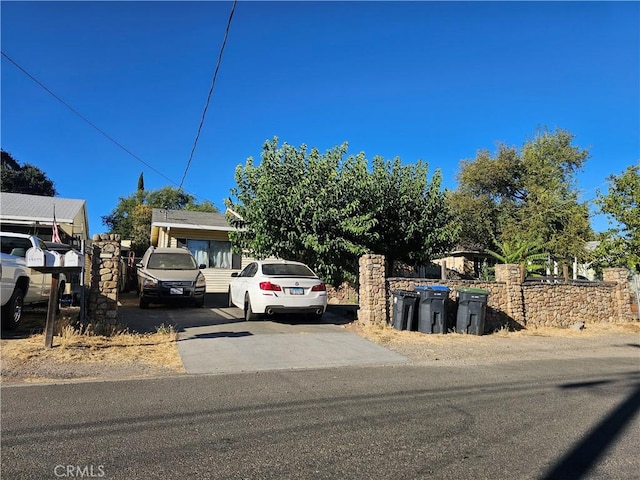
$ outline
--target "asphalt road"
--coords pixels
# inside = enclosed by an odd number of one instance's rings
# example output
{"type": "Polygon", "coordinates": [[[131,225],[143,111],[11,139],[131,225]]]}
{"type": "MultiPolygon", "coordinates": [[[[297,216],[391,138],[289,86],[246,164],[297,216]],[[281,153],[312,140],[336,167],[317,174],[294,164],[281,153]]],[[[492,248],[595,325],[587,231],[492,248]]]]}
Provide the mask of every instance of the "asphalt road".
{"type": "Polygon", "coordinates": [[[197,479],[524,479],[635,479],[640,468],[637,443],[640,438],[640,372],[637,356],[623,358],[522,362],[507,365],[457,368],[416,366],[360,367],[291,371],[272,371],[226,375],[197,375],[147,380],[2,387],[1,476],[8,479],[98,478],[121,479],[182,478],[197,479]]]}

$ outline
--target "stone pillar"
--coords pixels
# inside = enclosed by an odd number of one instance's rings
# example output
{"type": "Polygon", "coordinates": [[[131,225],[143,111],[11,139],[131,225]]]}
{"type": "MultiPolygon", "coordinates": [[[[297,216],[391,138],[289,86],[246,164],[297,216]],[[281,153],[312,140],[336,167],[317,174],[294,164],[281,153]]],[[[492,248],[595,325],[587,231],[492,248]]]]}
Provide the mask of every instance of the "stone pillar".
{"type": "Polygon", "coordinates": [[[629,271],[625,268],[605,268],[603,271],[603,281],[617,284],[613,290],[613,304],[615,315],[614,321],[621,322],[627,322],[636,321],[637,319],[632,310],[632,302],[631,291],[629,283],[629,271]]]}
{"type": "Polygon", "coordinates": [[[88,318],[90,323],[94,326],[94,332],[99,335],[111,334],[116,324],[118,293],[118,282],[120,263],[120,235],[114,234],[93,235],[92,251],[91,278],[89,293],[88,318]]]}
{"type": "Polygon", "coordinates": [[[362,256],[359,260],[359,300],[358,321],[366,325],[383,325],[387,323],[387,296],[386,287],[385,256],[369,254],[362,256]]]}
{"type": "Polygon", "coordinates": [[[505,313],[512,319],[522,326],[526,324],[523,288],[523,275],[520,266],[515,264],[495,264],[495,274],[497,282],[504,282],[506,286],[507,301],[505,313]]]}

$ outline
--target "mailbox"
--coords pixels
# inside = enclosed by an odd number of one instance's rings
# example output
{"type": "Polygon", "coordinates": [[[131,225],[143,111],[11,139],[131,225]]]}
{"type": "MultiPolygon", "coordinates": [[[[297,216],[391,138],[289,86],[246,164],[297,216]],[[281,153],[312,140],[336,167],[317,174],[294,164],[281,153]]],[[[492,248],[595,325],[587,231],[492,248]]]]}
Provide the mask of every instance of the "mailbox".
{"type": "Polygon", "coordinates": [[[69,250],[64,256],[64,267],[82,267],[84,263],[84,256],[80,253],[74,250],[69,250]]]}
{"type": "Polygon", "coordinates": [[[27,266],[36,268],[41,267],[64,267],[64,256],[57,252],[43,250],[37,247],[33,247],[26,251],[26,260],[27,266]]]}
{"type": "Polygon", "coordinates": [[[42,249],[35,247],[31,247],[33,248],[28,249],[25,256],[27,266],[32,267],[44,267],[46,263],[45,257],[45,253],[42,249]]]}

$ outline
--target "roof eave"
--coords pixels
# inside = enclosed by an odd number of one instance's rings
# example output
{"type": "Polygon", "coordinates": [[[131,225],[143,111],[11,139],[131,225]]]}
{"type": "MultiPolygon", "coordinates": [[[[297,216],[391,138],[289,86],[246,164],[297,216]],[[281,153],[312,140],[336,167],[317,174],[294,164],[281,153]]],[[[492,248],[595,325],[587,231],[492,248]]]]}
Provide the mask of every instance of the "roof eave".
{"type": "Polygon", "coordinates": [[[168,222],[153,222],[151,227],[164,228],[175,228],[190,229],[199,230],[222,231],[237,231],[238,229],[233,227],[227,226],[218,226],[195,224],[174,223],[168,222]]]}

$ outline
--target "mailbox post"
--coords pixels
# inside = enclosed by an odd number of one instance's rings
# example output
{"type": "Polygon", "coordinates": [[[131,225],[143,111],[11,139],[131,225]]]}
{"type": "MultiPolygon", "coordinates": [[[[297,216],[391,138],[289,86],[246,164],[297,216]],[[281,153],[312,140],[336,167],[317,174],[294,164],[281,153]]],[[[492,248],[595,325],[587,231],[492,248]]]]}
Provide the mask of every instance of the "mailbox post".
{"type": "Polygon", "coordinates": [[[59,254],[58,252],[46,251],[36,247],[32,247],[26,253],[26,258],[27,266],[39,272],[51,274],[51,289],[49,299],[45,329],[45,348],[52,348],[55,327],[56,313],[58,302],[58,290],[60,274],[81,271],[84,262],[83,255],[78,252],[72,250],[63,255],[59,254]]]}
{"type": "Polygon", "coordinates": [[[52,348],[55,325],[56,313],[56,309],[58,302],[58,289],[60,272],[54,272],[51,277],[51,288],[48,305],[45,329],[45,348],[52,348]]]}

